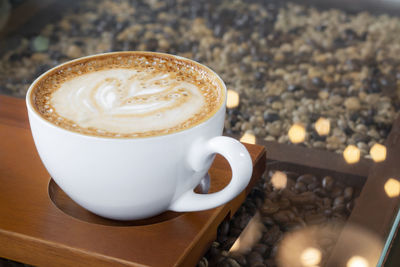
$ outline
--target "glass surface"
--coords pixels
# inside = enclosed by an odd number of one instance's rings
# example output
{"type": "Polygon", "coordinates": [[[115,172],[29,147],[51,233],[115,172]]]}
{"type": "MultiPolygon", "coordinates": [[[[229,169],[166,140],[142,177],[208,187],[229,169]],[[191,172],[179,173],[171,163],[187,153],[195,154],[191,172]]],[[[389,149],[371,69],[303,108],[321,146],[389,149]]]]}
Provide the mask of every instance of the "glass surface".
{"type": "Polygon", "coordinates": [[[131,50],[144,50],[170,53],[193,59],[211,68],[222,77],[228,88],[227,113],[225,124],[225,134],[234,136],[244,142],[266,145],[269,170],[256,186],[232,220],[224,222],[219,228],[218,237],[197,266],[324,266],[330,260],[341,266],[375,266],[380,258],[384,259],[393,236],[389,234],[397,212],[400,190],[399,169],[396,165],[396,141],[384,143],[394,128],[394,136],[399,132],[394,125],[400,109],[400,18],[396,16],[400,11],[397,1],[316,1],[191,1],[187,0],[165,1],[112,1],[0,0],[0,94],[23,98],[31,82],[45,71],[61,63],[83,56],[112,51],[131,50]],[[356,200],[368,185],[369,170],[383,165],[387,173],[377,168],[372,179],[381,181],[369,186],[370,212],[354,215],[354,223],[349,222],[353,211],[360,203],[356,200]],[[386,211],[381,228],[373,223],[382,210],[386,211]]]}

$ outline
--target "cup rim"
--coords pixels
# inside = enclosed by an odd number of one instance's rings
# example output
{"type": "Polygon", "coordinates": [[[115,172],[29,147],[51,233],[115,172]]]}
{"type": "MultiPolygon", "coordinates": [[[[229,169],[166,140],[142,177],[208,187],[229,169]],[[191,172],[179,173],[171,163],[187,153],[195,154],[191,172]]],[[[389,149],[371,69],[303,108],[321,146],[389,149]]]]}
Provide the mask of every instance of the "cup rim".
{"type": "Polygon", "coordinates": [[[213,70],[207,66],[191,59],[176,55],[161,52],[143,51],[116,51],[110,52],[96,54],[82,57],[71,60],[58,65],[48,70],[35,79],[29,87],[26,94],[25,100],[28,111],[43,123],[50,127],[75,135],[91,139],[108,140],[118,140],[118,141],[154,139],[181,134],[196,128],[200,127],[212,119],[223,109],[225,110],[227,98],[227,89],[225,84],[221,77],[213,70]],[[158,55],[162,57],[174,58],[183,61],[187,61],[191,64],[196,65],[210,73],[211,75],[215,76],[216,80],[220,85],[223,95],[219,108],[215,110],[213,114],[203,121],[188,128],[180,130],[170,133],[152,136],[133,137],[115,138],[117,137],[98,136],[80,133],[58,126],[43,118],[33,106],[31,95],[37,83],[41,81],[42,79],[58,69],[70,64],[95,57],[102,56],[112,55],[114,54],[131,54],[158,55]]]}

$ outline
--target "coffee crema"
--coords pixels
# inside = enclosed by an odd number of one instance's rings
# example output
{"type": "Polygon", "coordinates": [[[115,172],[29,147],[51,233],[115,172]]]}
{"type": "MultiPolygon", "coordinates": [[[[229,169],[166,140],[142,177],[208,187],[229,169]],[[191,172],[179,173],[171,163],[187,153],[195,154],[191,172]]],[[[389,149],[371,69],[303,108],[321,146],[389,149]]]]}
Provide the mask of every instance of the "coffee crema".
{"type": "Polygon", "coordinates": [[[103,137],[126,138],[155,136],[173,133],[190,128],[210,118],[221,106],[225,97],[224,86],[213,72],[201,65],[191,61],[164,54],[148,52],[117,52],[79,59],[62,65],[45,74],[34,86],[31,97],[32,103],[41,116],[55,125],[78,133],[103,137]]]}

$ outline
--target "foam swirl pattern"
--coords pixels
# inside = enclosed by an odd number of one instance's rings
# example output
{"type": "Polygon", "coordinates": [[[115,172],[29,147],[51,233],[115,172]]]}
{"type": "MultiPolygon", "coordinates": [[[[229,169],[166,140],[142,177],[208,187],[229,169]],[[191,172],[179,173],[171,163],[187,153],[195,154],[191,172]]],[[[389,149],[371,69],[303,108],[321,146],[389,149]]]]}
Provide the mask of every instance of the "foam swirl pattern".
{"type": "Polygon", "coordinates": [[[103,131],[123,134],[156,131],[175,127],[184,123],[205,108],[205,99],[200,89],[194,84],[179,80],[174,73],[154,73],[131,69],[122,69],[108,69],[84,74],[73,78],[63,83],[52,95],[50,101],[51,105],[60,116],[74,122],[78,126],[84,128],[94,128],[99,132],[103,131]]]}

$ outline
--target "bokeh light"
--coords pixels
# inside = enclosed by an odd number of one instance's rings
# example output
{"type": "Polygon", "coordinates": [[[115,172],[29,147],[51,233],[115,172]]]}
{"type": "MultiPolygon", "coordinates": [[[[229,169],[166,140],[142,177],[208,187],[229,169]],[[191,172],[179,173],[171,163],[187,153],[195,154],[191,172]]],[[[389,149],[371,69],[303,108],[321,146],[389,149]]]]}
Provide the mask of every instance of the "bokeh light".
{"type": "Polygon", "coordinates": [[[227,90],[227,108],[234,108],[238,106],[239,104],[239,94],[235,91],[231,90],[227,90]]]}
{"type": "Polygon", "coordinates": [[[327,119],[322,117],[318,119],[315,124],[315,129],[320,136],[325,136],[329,134],[330,130],[330,123],[329,119],[327,119]]]}
{"type": "Polygon", "coordinates": [[[248,223],[246,227],[245,227],[240,235],[236,240],[229,251],[229,253],[237,253],[244,254],[250,251],[255,244],[259,241],[262,236],[263,231],[264,233],[265,227],[264,225],[261,221],[261,217],[259,212],[256,212],[256,213],[253,217],[248,223]]]}
{"type": "Polygon", "coordinates": [[[384,187],[384,189],[387,195],[391,198],[398,197],[400,194],[400,182],[397,180],[393,178],[389,178],[385,184],[384,187]]]}
{"type": "Polygon", "coordinates": [[[322,254],[320,250],[316,248],[312,247],[308,247],[302,252],[300,256],[300,260],[303,266],[314,266],[318,265],[321,261],[322,257],[322,254]]]}
{"type": "Polygon", "coordinates": [[[378,263],[383,247],[382,239],[377,234],[358,225],[354,225],[348,222],[344,224],[337,222],[320,225],[308,226],[286,233],[285,234],[279,244],[276,256],[277,262],[279,267],[320,267],[325,266],[370,267],[374,266],[378,263]],[[368,265],[355,265],[360,263],[361,256],[366,261],[368,265]],[[359,258],[353,258],[354,256],[358,256],[359,258]],[[352,257],[354,260],[349,261],[352,257]]]}
{"type": "Polygon", "coordinates": [[[303,125],[296,123],[297,124],[293,124],[289,130],[288,133],[289,138],[292,143],[300,143],[304,141],[306,136],[306,131],[303,125]]]}
{"type": "Polygon", "coordinates": [[[283,172],[279,171],[277,171],[272,175],[271,180],[271,182],[275,189],[281,189],[286,187],[287,183],[287,175],[283,172]]]}
{"type": "Polygon", "coordinates": [[[251,144],[255,144],[256,142],[256,138],[254,134],[250,133],[245,133],[240,139],[241,142],[251,144]]]}
{"type": "Polygon", "coordinates": [[[369,267],[368,261],[363,257],[359,256],[352,256],[347,263],[347,267],[369,267]]]}
{"type": "Polygon", "coordinates": [[[377,143],[372,146],[370,150],[370,155],[372,159],[376,162],[381,162],[385,160],[386,158],[387,151],[385,146],[377,143]]]}
{"type": "Polygon", "coordinates": [[[352,145],[348,145],[344,151],[343,152],[343,156],[345,160],[348,164],[353,164],[359,162],[360,158],[360,151],[356,146],[352,145]]]}

